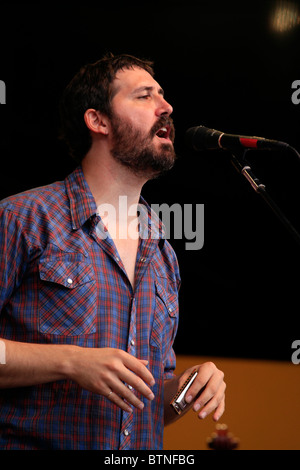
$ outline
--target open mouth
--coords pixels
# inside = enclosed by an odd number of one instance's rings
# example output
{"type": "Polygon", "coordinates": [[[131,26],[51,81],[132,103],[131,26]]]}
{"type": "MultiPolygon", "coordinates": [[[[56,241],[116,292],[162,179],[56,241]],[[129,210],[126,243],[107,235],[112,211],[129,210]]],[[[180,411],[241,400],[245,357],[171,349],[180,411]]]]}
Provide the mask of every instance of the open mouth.
{"type": "Polygon", "coordinates": [[[168,125],[162,127],[157,131],[156,136],[157,136],[162,139],[168,139],[169,141],[170,137],[171,127],[168,125]]]}

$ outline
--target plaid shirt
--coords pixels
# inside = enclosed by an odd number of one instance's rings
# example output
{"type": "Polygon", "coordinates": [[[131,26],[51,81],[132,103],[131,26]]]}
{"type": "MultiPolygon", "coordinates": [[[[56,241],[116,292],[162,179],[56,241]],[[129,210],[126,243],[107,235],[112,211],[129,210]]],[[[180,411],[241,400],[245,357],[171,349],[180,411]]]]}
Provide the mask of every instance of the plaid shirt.
{"type": "Polygon", "coordinates": [[[0,338],[31,343],[71,344],[88,348],[118,348],[149,362],[149,368],[156,381],[153,391],[155,398],[152,402],[138,396],[146,404],[143,411],[134,409],[131,414],[122,411],[106,398],[83,389],[70,379],[34,386],[0,390],[0,449],[161,449],[163,438],[163,416],[164,380],[172,377],[175,366],[173,344],[178,322],[178,292],[180,281],[176,257],[169,243],[163,237],[160,227],[147,206],[150,237],[140,239],[136,265],[136,287],[133,291],[115,246],[110,237],[99,236],[103,226],[97,213],[95,201],[79,167],[63,181],[10,197],[0,202],[0,338]]]}

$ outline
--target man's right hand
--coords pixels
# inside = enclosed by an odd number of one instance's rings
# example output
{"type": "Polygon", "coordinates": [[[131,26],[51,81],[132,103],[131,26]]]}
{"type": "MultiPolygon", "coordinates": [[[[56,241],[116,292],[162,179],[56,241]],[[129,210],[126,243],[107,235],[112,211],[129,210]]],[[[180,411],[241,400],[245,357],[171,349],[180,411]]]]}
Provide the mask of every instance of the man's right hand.
{"type": "Polygon", "coordinates": [[[130,405],[140,409],[144,409],[144,403],[134,394],[133,389],[149,400],[153,400],[154,396],[149,386],[153,386],[155,382],[153,377],[146,366],[148,362],[135,357],[122,350],[110,348],[101,348],[97,349],[89,348],[76,348],[74,356],[70,366],[70,378],[76,382],[83,388],[95,393],[105,396],[123,410],[128,412],[132,411],[130,405]]]}

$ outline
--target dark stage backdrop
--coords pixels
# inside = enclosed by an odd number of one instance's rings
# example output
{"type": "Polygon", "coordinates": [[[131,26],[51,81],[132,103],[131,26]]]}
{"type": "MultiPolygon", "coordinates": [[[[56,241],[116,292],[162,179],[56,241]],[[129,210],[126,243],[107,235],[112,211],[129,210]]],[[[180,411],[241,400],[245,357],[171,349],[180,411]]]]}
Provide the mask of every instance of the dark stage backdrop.
{"type": "MultiPolygon", "coordinates": [[[[98,59],[106,52],[127,53],[152,59],[155,63],[156,78],[165,90],[166,99],[173,105],[178,159],[176,166],[169,174],[144,186],[144,195],[149,203],[188,204],[204,204],[204,247],[197,251],[186,251],[186,240],[171,239],[180,263],[182,280],[180,324],[175,346],[177,353],[215,356],[265,358],[291,361],[293,340],[300,339],[299,321],[299,274],[300,248],[262,200],[230,163],[230,152],[220,151],[192,152],[185,147],[184,132],[191,126],[203,125],[230,133],[261,136],[287,142],[299,150],[300,93],[291,85],[299,79],[300,11],[296,2],[248,1],[241,2],[187,1],[112,4],[105,6],[103,1],[90,6],[83,3],[40,6],[21,4],[1,5],[1,28],[0,77],[6,88],[6,104],[0,107],[0,148],[1,154],[0,197],[63,179],[75,166],[57,139],[58,120],[57,105],[62,90],[81,65],[98,59]]],[[[290,152],[249,152],[248,158],[254,172],[266,186],[269,193],[299,232],[300,161],[290,152]]]]}

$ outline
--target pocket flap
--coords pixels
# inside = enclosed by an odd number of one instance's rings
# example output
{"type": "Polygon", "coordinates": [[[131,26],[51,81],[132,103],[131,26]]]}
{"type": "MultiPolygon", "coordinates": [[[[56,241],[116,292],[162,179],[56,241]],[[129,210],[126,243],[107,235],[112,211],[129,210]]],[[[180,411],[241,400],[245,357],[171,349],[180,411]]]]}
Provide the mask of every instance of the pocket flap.
{"type": "Polygon", "coordinates": [[[54,260],[45,260],[40,263],[39,267],[40,277],[43,281],[55,283],[62,285],[67,288],[72,289],[89,282],[93,281],[93,271],[91,265],[90,265],[83,261],[71,261],[59,259],[54,260]]]}
{"type": "Polygon", "coordinates": [[[178,316],[178,297],[176,293],[173,293],[166,290],[160,283],[156,282],[156,291],[158,296],[162,301],[166,307],[169,315],[170,317],[174,317],[178,316]]]}

